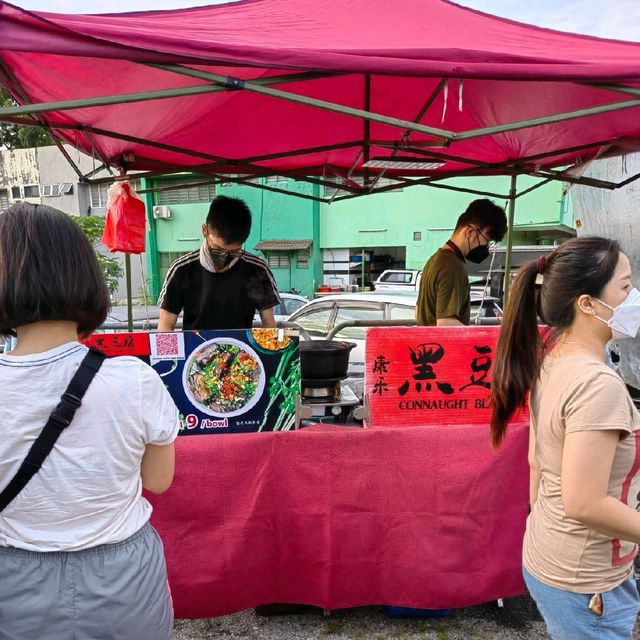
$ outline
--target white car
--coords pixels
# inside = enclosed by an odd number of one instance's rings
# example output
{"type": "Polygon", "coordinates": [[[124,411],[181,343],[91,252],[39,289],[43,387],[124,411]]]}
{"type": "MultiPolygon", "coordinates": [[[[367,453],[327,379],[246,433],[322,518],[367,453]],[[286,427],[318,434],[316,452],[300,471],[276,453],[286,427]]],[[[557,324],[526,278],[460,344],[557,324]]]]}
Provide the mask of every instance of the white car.
{"type": "Polygon", "coordinates": [[[373,284],[374,290],[382,292],[387,291],[400,291],[417,292],[419,289],[419,285],[422,275],[422,271],[405,269],[390,269],[382,272],[382,273],[373,284]]]}
{"type": "MultiPolygon", "coordinates": [[[[367,292],[324,296],[309,302],[290,317],[289,321],[300,325],[312,339],[325,339],[332,329],[341,323],[356,320],[395,320],[402,324],[404,320],[409,324],[415,320],[415,311],[417,299],[417,293],[391,291],[387,292],[367,292]]],[[[335,335],[335,339],[353,342],[357,345],[351,352],[348,371],[350,376],[364,376],[364,368],[366,327],[345,327],[335,335]]],[[[481,297],[472,294],[472,322],[477,316],[501,318],[502,312],[495,297],[485,297],[483,302],[481,297]]]]}
{"type": "MultiPolygon", "coordinates": [[[[391,319],[400,321],[415,320],[415,308],[417,295],[398,292],[380,293],[376,292],[330,295],[311,301],[291,316],[288,320],[303,327],[312,339],[324,339],[335,326],[343,322],[355,320],[380,320],[391,319]]],[[[348,371],[349,375],[364,376],[364,366],[366,327],[347,327],[336,334],[334,339],[354,342],[357,346],[351,351],[348,371]]]]}
{"type": "MultiPolygon", "coordinates": [[[[296,294],[285,292],[281,292],[279,293],[282,303],[274,308],[274,314],[276,322],[287,320],[293,313],[309,302],[309,300],[303,296],[296,294]]],[[[254,314],[254,323],[260,323],[260,318],[259,313],[254,314]]]]}

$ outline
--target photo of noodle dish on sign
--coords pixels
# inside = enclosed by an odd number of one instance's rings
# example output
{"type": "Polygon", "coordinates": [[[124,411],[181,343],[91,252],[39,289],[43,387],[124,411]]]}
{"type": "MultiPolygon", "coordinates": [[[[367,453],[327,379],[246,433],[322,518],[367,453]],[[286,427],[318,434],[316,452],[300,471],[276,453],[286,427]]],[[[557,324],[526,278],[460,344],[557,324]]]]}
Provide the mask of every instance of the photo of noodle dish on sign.
{"type": "Polygon", "coordinates": [[[257,353],[246,344],[232,338],[222,337],[206,341],[191,353],[186,362],[183,371],[183,385],[186,396],[198,410],[215,417],[232,417],[244,414],[258,403],[264,390],[266,377],[264,367],[257,353]]]}

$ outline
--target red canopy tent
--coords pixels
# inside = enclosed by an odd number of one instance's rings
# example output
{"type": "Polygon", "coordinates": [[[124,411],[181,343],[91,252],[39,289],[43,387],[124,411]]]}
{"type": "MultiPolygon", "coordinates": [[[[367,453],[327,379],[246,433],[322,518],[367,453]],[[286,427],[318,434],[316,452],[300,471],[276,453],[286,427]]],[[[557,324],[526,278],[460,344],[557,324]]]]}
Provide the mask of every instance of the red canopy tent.
{"type": "MultiPolygon", "coordinates": [[[[545,30],[486,15],[443,0],[246,0],[237,3],[184,10],[89,16],[28,12],[0,0],[0,84],[9,90],[20,106],[0,109],[0,121],[47,127],[59,144],[64,141],[102,160],[105,166],[126,166],[150,176],[186,170],[213,180],[248,182],[251,177],[278,174],[340,187],[338,200],[421,183],[439,187],[447,176],[511,174],[510,209],[512,225],[518,173],[538,174],[542,181],[562,180],[613,189],[622,185],[556,168],[577,165],[593,158],[637,149],[640,145],[640,44],[612,41],[545,30]],[[380,186],[383,173],[393,184],[380,186]]],[[[361,486],[351,482],[353,460],[370,460],[371,448],[367,443],[366,454],[348,453],[342,468],[356,497],[339,495],[341,505],[362,505],[362,497],[380,494],[363,473],[361,486]]],[[[249,491],[251,505],[260,507],[250,473],[231,486],[249,491]]],[[[191,572],[210,548],[211,532],[182,571],[191,572]]],[[[253,452],[252,441],[211,438],[208,446],[242,446],[253,452]]],[[[325,520],[316,520],[299,537],[288,532],[281,540],[301,541],[308,532],[322,533],[325,520]]],[[[308,467],[276,466],[293,474],[290,486],[295,492],[308,467]]],[[[292,586],[264,581],[266,598],[292,586]]],[[[267,546],[267,563],[289,558],[289,553],[275,554],[267,546]]],[[[526,496],[526,469],[517,477],[522,496],[526,496]]],[[[181,488],[197,496],[183,471],[181,488]]],[[[370,601],[358,595],[354,603],[383,602],[386,593],[370,601]]],[[[228,537],[246,555],[242,537],[228,537]]],[[[459,540],[458,523],[444,528],[459,540]]],[[[246,579],[262,587],[249,566],[246,579]]],[[[344,543],[333,548],[355,557],[344,543]]],[[[359,537],[343,537],[366,550],[359,537]]],[[[216,496],[234,501],[234,494],[221,491],[216,496]]],[[[199,599],[207,596],[201,584],[195,584],[199,599]]],[[[306,580],[295,564],[290,575],[306,580]]],[[[189,611],[182,609],[193,615],[211,615],[210,610],[189,611]]],[[[235,567],[232,556],[225,556],[226,568],[235,567]]],[[[389,450],[383,440],[379,441],[386,460],[389,450]]],[[[496,487],[511,489],[498,477],[496,487]]],[[[522,462],[521,449],[510,450],[522,462]]],[[[378,566],[365,557],[362,566],[378,566]]],[[[426,606],[451,605],[432,600],[426,606]]],[[[212,519],[227,511],[213,509],[212,519]]],[[[473,487],[485,488],[474,476],[473,487]]],[[[345,598],[337,606],[354,605],[345,598]]],[[[322,606],[336,605],[329,597],[322,606]]],[[[208,471],[211,457],[203,456],[208,471]]],[[[371,430],[375,439],[385,433],[371,430]]],[[[405,599],[407,606],[422,606],[405,599]]]]}
{"type": "Polygon", "coordinates": [[[23,107],[0,110],[0,119],[45,124],[58,137],[113,166],[126,154],[129,169],[169,172],[190,169],[200,173],[248,176],[274,174],[341,182],[343,198],[375,191],[381,171],[405,186],[412,176],[428,181],[454,175],[533,173],[548,178],[576,179],[551,170],[597,156],[636,148],[640,125],[640,44],[567,34],[525,25],[464,8],[444,0],[407,0],[399,4],[382,0],[246,0],[235,3],[182,10],[103,15],[69,15],[30,12],[0,1],[1,82],[23,107]]]}
{"type": "MultiPolygon", "coordinates": [[[[439,182],[451,176],[501,174],[513,176],[509,195],[485,194],[510,199],[510,223],[513,218],[518,173],[540,176],[539,186],[552,179],[614,189],[640,176],[616,183],[555,169],[640,148],[640,44],[575,35],[529,26],[464,8],[445,0],[348,0],[254,0],[182,10],[96,15],[70,15],[30,12],[0,0],[0,80],[21,106],[0,109],[0,121],[45,126],[58,142],[65,141],[101,160],[104,166],[124,166],[150,176],[188,170],[210,181],[237,181],[280,192],[278,187],[253,182],[252,177],[277,174],[340,188],[331,199],[336,200],[420,184],[480,193],[439,182]]],[[[93,171],[85,176],[76,168],[81,180],[91,181],[93,171]]]]}

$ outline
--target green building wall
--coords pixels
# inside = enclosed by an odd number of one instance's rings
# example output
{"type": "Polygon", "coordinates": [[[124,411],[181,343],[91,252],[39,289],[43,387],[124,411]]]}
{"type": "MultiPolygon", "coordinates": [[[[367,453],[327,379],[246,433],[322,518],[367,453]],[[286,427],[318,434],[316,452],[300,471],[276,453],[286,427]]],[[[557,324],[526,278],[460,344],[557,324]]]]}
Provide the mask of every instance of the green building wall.
{"type": "MultiPolygon", "coordinates": [[[[299,268],[297,259],[300,252],[290,252],[289,268],[271,268],[281,291],[297,290],[304,295],[311,296],[322,280],[322,259],[318,240],[320,236],[320,210],[318,202],[247,186],[230,184],[216,186],[216,194],[244,199],[252,213],[252,229],[245,246],[246,250],[267,259],[265,255],[253,248],[263,240],[308,240],[312,241],[307,267],[299,268]]],[[[157,201],[157,194],[149,193],[146,202],[150,220],[148,263],[148,270],[150,274],[150,289],[153,296],[157,297],[171,262],[180,255],[197,249],[202,241],[201,227],[208,213],[209,203],[201,203],[170,205],[171,219],[154,219],[151,213],[157,201]]],[[[319,188],[315,185],[293,182],[288,185],[281,183],[273,186],[286,187],[291,191],[319,197],[319,188]]],[[[167,178],[142,186],[146,188],[171,185],[171,180],[167,178]]]]}
{"type": "MultiPolygon", "coordinates": [[[[216,186],[216,193],[244,199],[254,215],[252,231],[244,248],[266,258],[253,248],[263,240],[312,240],[307,268],[298,268],[296,252],[290,253],[289,268],[272,268],[279,288],[284,291],[295,289],[310,298],[323,280],[323,249],[349,248],[355,253],[364,248],[406,247],[406,268],[421,269],[429,256],[449,238],[458,217],[471,201],[482,196],[448,190],[417,186],[400,191],[379,194],[328,204],[247,186],[228,183],[216,186]]],[[[201,226],[207,215],[208,203],[171,205],[172,219],[155,221],[151,214],[147,257],[151,291],[157,298],[170,262],[179,255],[196,249],[202,241],[201,226]]],[[[516,200],[514,245],[552,243],[553,231],[557,227],[573,228],[572,214],[562,195],[562,183],[551,182],[516,200]]],[[[463,188],[506,194],[509,189],[509,177],[500,176],[451,180],[448,184],[463,188]]],[[[322,196],[322,187],[294,181],[269,183],[263,180],[264,184],[307,195],[322,196]]],[[[540,181],[526,176],[518,176],[518,192],[526,189],[540,181]]],[[[170,185],[169,178],[147,183],[143,188],[170,185]]],[[[153,194],[147,194],[147,209],[150,213],[158,198],[153,194]]],[[[506,201],[493,197],[494,201],[506,207],[506,201]]]]}
{"type": "MultiPolygon", "coordinates": [[[[406,247],[406,269],[421,269],[428,258],[450,237],[458,217],[471,201],[484,196],[423,186],[418,186],[403,190],[321,205],[321,231],[320,244],[322,248],[406,247]],[[413,240],[417,231],[421,240],[413,240]]],[[[562,183],[552,182],[516,200],[514,244],[540,244],[540,232],[536,228],[564,225],[572,227],[571,213],[563,210],[562,183]]],[[[448,181],[451,186],[503,194],[508,194],[510,178],[502,176],[497,177],[467,178],[448,181]]],[[[540,180],[519,175],[517,184],[519,192],[535,184],[540,180]]],[[[495,202],[507,208],[507,201],[492,197],[495,202]]]]}

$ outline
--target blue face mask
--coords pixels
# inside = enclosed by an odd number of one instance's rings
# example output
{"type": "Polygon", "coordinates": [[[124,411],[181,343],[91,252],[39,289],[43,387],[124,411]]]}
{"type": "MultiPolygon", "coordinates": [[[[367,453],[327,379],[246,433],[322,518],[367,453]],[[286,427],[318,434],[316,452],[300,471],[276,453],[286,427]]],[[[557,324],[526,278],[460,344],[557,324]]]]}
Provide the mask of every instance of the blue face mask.
{"type": "Polygon", "coordinates": [[[640,292],[634,287],[623,302],[615,308],[596,298],[600,303],[613,311],[612,317],[606,320],[595,313],[595,317],[606,324],[611,328],[613,337],[617,339],[626,338],[635,338],[640,330],[640,292]]]}

